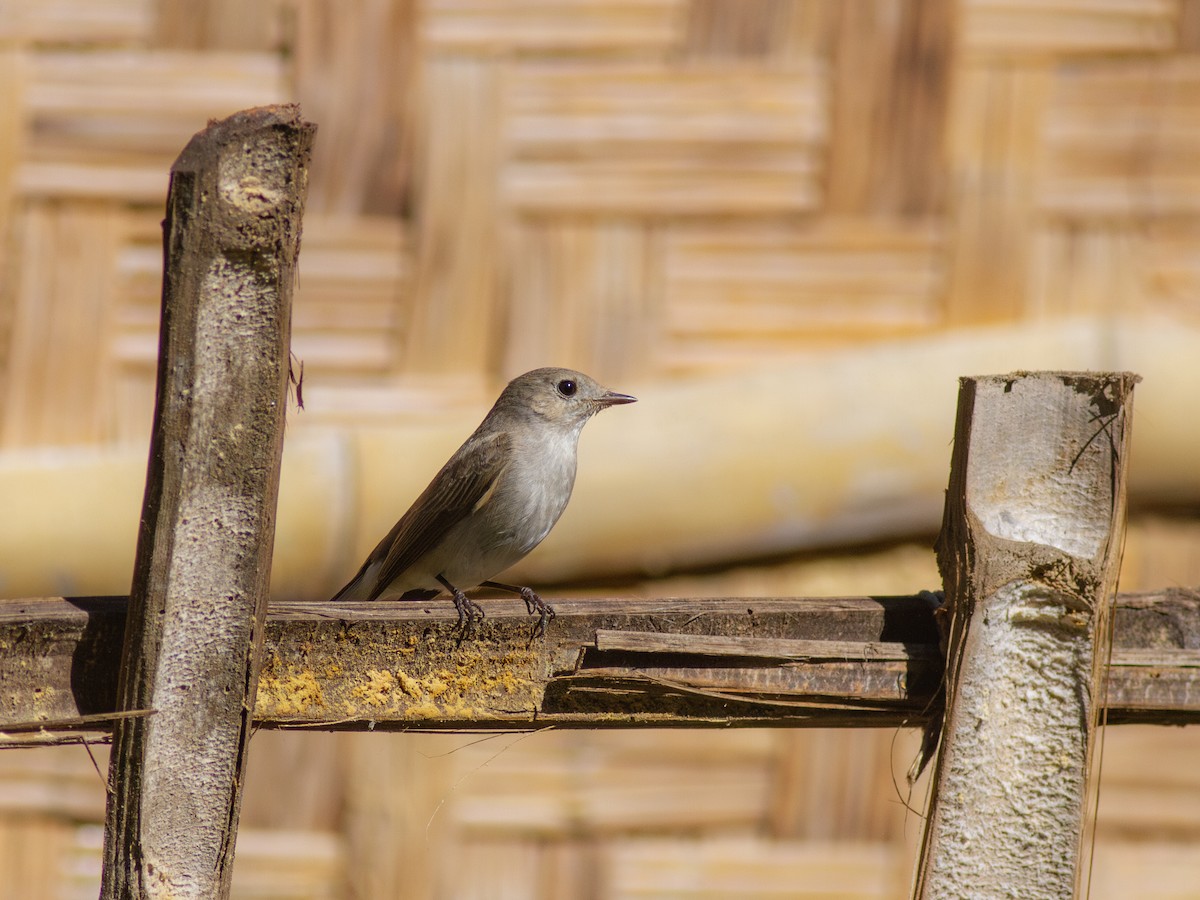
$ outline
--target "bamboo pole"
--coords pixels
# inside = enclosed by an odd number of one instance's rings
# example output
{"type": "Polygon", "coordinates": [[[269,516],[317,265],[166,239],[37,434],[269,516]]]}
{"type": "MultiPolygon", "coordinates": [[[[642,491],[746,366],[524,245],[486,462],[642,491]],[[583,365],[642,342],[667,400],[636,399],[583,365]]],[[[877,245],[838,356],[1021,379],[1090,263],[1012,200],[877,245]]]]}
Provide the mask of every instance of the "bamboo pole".
{"type": "Polygon", "coordinates": [[[147,713],[117,720],[110,768],[102,895],[106,898],[224,897],[228,894],[271,566],[288,373],[291,297],[314,126],[302,121],[295,106],[253,109],[214,123],[194,137],[173,165],[164,231],[165,263],[156,410],[119,684],[119,709],[147,713]]]}
{"type": "Polygon", "coordinates": [[[1073,897],[1080,871],[1091,761],[1110,645],[1110,610],[1118,572],[1125,513],[1125,484],[1134,386],[1139,378],[1130,374],[1037,373],[962,379],[945,518],[937,549],[946,587],[949,626],[944,727],[914,895],[923,898],[1073,897]]]}
{"type": "MultiPolygon", "coordinates": [[[[1065,366],[1083,369],[1121,365],[1147,378],[1137,392],[1141,427],[1131,473],[1131,494],[1140,505],[1200,503],[1200,467],[1192,464],[1200,437],[1200,419],[1175,414],[1200,393],[1200,367],[1193,365],[1200,329],[1182,323],[1117,316],[1102,323],[1077,320],[943,334],[873,345],[869,359],[859,349],[814,351],[793,362],[743,372],[621,384],[654,410],[593,422],[582,439],[580,469],[572,501],[548,539],[508,575],[513,581],[538,585],[602,576],[607,580],[831,546],[919,537],[936,532],[940,520],[956,380],[964,371],[1065,366]],[[822,391],[788,391],[786,385],[821,383],[822,391]],[[862,383],[882,383],[881,392],[863,394],[862,383]],[[912,373],[912,380],[889,377],[899,370],[912,373]]],[[[329,598],[480,420],[499,389],[437,390],[406,401],[389,390],[348,392],[311,378],[305,385],[306,413],[290,423],[281,479],[281,511],[272,582],[275,597],[315,600],[329,598]],[[370,422],[334,429],[330,416],[348,421],[370,407],[370,422]],[[421,408],[401,415],[381,412],[407,402],[421,408]]],[[[134,553],[134,533],[145,470],[144,451],[103,447],[0,452],[0,492],[7,514],[0,517],[5,593],[10,597],[125,592],[134,553]]]]}

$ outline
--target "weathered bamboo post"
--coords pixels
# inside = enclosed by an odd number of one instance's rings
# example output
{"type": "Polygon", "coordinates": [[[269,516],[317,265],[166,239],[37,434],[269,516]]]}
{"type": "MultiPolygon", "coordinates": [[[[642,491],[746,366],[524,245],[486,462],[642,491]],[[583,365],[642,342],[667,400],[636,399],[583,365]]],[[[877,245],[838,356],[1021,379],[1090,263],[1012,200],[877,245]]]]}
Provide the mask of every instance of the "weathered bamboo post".
{"type": "Polygon", "coordinates": [[[938,556],[946,587],[950,625],[947,652],[946,715],[914,896],[925,898],[1071,898],[1077,887],[1102,674],[1109,647],[1109,612],[1118,572],[1125,514],[1125,478],[1135,376],[1126,373],[1032,373],[962,379],[951,474],[938,556]]]}
{"type": "Polygon", "coordinates": [[[257,682],[272,554],[289,362],[291,300],[314,126],[301,120],[297,106],[252,109],[211,124],[191,140],[172,168],[164,231],[164,276],[156,409],[122,663],[119,699],[123,710],[151,710],[148,716],[118,720],[114,733],[107,814],[102,897],[228,897],[247,743],[257,682]]]}

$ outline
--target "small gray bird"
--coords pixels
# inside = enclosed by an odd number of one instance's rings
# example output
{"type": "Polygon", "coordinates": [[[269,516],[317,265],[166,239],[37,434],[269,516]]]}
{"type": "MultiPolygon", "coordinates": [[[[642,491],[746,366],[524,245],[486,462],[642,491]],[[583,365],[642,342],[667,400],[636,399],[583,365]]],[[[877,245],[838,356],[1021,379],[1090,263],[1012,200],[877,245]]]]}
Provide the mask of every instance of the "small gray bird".
{"type": "Polygon", "coordinates": [[[465,637],[472,633],[484,610],[464,595],[464,589],[482,586],[521,595],[530,614],[539,614],[537,633],[542,634],[555,611],[531,589],[487,580],[522,559],[542,541],[563,513],[571,494],[576,473],[578,440],[583,426],[595,414],[610,406],[635,402],[635,397],[607,390],[585,374],[562,368],[539,368],[511,380],[473,435],[457,450],[413,504],[367,558],[353,579],[332,600],[418,599],[432,597],[444,589],[452,596],[465,637]]]}

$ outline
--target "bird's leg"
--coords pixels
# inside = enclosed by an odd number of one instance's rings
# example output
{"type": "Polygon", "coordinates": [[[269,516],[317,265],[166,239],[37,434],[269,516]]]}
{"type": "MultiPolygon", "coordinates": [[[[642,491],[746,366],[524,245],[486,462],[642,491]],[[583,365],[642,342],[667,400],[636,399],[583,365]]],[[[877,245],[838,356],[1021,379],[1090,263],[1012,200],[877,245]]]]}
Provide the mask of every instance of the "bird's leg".
{"type": "Polygon", "coordinates": [[[481,582],[481,586],[519,595],[525,603],[529,614],[539,613],[539,620],[535,630],[535,636],[544,635],[549,621],[557,616],[553,608],[547,603],[531,588],[511,585],[490,581],[481,582]]]}
{"type": "Polygon", "coordinates": [[[463,631],[463,638],[473,637],[477,623],[485,617],[484,610],[476,603],[468,598],[463,591],[453,585],[440,574],[435,578],[451,595],[459,617],[459,623],[463,631]]]}

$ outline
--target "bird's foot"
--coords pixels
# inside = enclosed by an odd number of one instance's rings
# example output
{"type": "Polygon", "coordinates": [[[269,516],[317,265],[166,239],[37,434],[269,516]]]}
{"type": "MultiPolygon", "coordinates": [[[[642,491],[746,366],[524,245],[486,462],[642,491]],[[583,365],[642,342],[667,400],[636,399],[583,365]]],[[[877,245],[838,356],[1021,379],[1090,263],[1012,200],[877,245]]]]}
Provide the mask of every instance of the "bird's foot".
{"type": "Polygon", "coordinates": [[[549,621],[556,617],[555,610],[538,595],[533,589],[526,587],[521,587],[519,593],[525,604],[530,615],[539,614],[539,619],[534,631],[534,636],[539,637],[545,634],[549,621]]]}
{"type": "Polygon", "coordinates": [[[477,626],[486,616],[481,606],[467,597],[464,592],[455,588],[452,592],[453,601],[459,617],[459,625],[464,639],[468,639],[474,636],[477,626]]]}
{"type": "Polygon", "coordinates": [[[543,636],[550,620],[556,617],[554,609],[548,604],[531,588],[490,581],[483,581],[480,586],[518,595],[524,600],[529,615],[538,614],[540,619],[534,629],[534,637],[543,636]]]}

